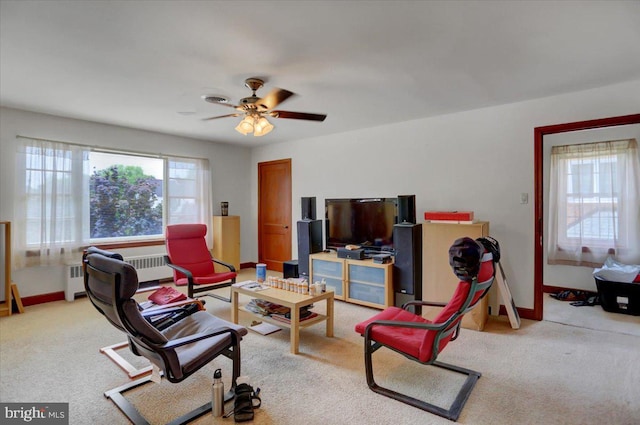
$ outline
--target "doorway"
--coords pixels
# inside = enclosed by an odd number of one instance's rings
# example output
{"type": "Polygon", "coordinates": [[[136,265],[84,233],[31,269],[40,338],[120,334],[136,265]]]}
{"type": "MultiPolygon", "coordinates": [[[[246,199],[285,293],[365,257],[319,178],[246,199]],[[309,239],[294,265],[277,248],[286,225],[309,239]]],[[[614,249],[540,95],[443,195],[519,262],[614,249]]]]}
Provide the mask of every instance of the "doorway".
{"type": "Polygon", "coordinates": [[[562,133],[595,129],[607,127],[620,126],[640,123],[640,114],[634,114],[625,116],[616,117],[538,127],[534,128],[534,174],[535,208],[534,240],[535,245],[534,254],[534,320],[543,320],[543,314],[544,292],[551,292],[556,287],[549,287],[544,284],[544,230],[545,226],[544,219],[544,159],[544,148],[545,136],[562,133]]]}
{"type": "Polygon", "coordinates": [[[283,272],[283,262],[291,260],[292,252],[291,240],[292,236],[291,225],[292,216],[291,173],[291,158],[273,161],[258,163],[258,254],[259,262],[267,265],[267,270],[283,272]]]}

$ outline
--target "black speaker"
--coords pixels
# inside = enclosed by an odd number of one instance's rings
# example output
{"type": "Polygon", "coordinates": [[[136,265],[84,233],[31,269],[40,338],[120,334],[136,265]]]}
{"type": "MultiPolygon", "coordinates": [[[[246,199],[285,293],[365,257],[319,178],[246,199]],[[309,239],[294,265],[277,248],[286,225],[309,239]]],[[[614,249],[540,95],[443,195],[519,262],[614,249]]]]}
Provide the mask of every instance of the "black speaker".
{"type": "Polygon", "coordinates": [[[316,197],[301,197],[301,218],[304,220],[316,220],[316,197]]]}
{"type": "Polygon", "coordinates": [[[415,199],[415,195],[398,195],[398,223],[416,223],[416,214],[415,199]]]}
{"type": "Polygon", "coordinates": [[[412,299],[417,300],[422,300],[422,224],[397,224],[394,226],[393,237],[394,247],[396,252],[393,270],[393,278],[394,288],[396,295],[396,305],[400,306],[405,302],[412,299]]]}
{"type": "Polygon", "coordinates": [[[283,278],[298,278],[299,276],[298,265],[298,261],[296,260],[290,260],[292,261],[287,261],[283,262],[283,278]]]}
{"type": "Polygon", "coordinates": [[[309,255],[323,250],[322,233],[322,220],[302,220],[297,222],[298,248],[298,270],[299,276],[309,278],[309,255]]]}

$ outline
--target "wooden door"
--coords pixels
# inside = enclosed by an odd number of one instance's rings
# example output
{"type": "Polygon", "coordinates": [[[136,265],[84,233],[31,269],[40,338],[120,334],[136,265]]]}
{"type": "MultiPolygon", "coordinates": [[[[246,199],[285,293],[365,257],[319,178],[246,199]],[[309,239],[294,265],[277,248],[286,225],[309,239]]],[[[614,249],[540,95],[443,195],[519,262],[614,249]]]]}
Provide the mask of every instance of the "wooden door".
{"type": "Polygon", "coordinates": [[[292,207],[291,196],[291,159],[283,159],[274,161],[258,163],[258,250],[259,262],[267,264],[267,269],[282,272],[283,262],[291,260],[292,251],[291,242],[292,232],[291,227],[291,211],[292,207]]]}

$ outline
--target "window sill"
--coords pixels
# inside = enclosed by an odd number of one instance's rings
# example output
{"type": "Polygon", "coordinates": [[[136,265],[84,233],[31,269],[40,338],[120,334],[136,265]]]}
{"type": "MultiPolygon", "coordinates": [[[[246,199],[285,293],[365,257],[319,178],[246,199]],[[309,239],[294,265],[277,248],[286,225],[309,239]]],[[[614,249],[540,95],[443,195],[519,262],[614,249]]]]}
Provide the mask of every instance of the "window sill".
{"type": "Polygon", "coordinates": [[[100,249],[109,250],[128,248],[133,248],[149,246],[157,246],[166,244],[164,239],[155,239],[153,240],[138,241],[126,242],[119,242],[107,243],[93,244],[90,246],[94,246],[100,249]]]}

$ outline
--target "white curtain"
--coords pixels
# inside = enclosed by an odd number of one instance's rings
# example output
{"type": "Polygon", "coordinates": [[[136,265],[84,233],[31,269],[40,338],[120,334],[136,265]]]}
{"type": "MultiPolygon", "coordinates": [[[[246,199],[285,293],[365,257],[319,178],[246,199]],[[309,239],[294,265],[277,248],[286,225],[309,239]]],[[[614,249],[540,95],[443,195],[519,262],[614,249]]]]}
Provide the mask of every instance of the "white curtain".
{"type": "MultiPolygon", "coordinates": [[[[168,189],[167,194],[168,198],[166,224],[195,223],[206,224],[209,230],[211,226],[211,209],[209,163],[207,159],[176,158],[170,157],[167,162],[168,189]]],[[[208,246],[212,246],[212,232],[208,230],[207,239],[208,246]]]]}
{"type": "Polygon", "coordinates": [[[89,203],[87,190],[89,183],[89,152],[87,148],[70,144],[19,137],[17,141],[15,208],[14,221],[15,225],[14,236],[15,245],[14,266],[18,268],[33,265],[42,265],[63,264],[77,261],[82,250],[89,243],[89,203]]]}
{"type": "Polygon", "coordinates": [[[631,264],[640,264],[640,158],[636,139],[552,147],[550,174],[548,260],[549,264],[559,264],[600,267],[609,255],[624,263],[631,264]]]}

